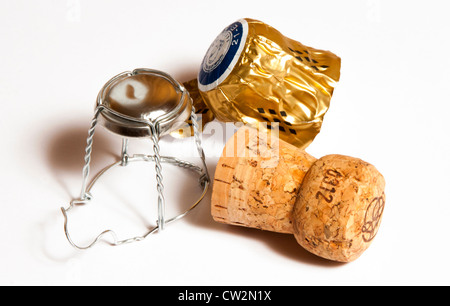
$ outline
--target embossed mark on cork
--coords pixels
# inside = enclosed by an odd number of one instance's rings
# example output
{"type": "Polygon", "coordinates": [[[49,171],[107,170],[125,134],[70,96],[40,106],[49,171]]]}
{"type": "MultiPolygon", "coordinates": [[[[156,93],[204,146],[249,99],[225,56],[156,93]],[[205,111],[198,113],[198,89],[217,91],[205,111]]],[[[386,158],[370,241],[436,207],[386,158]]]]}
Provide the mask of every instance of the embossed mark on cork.
{"type": "Polygon", "coordinates": [[[369,205],[367,209],[365,214],[364,223],[361,230],[363,239],[366,242],[370,242],[376,236],[378,228],[379,222],[381,221],[381,217],[383,213],[385,204],[385,195],[383,191],[382,196],[374,198],[369,205]]]}

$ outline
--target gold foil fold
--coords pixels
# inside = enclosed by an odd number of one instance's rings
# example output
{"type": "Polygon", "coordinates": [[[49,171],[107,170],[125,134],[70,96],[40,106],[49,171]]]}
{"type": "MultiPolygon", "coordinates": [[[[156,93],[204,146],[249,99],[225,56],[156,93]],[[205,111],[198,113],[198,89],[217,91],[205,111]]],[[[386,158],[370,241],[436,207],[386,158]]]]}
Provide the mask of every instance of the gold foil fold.
{"type": "MultiPolygon", "coordinates": [[[[214,115],[206,104],[201,95],[197,84],[198,82],[196,78],[187,82],[183,83],[183,85],[188,92],[191,98],[192,98],[193,104],[199,125],[199,132],[202,132],[206,124],[214,120],[214,115]]],[[[195,135],[194,134],[191,118],[189,118],[183,125],[176,130],[170,133],[171,136],[175,138],[183,138],[195,135]]]]}
{"type": "MultiPolygon", "coordinates": [[[[335,85],[339,81],[341,60],[333,53],[309,47],[284,36],[277,30],[263,22],[251,19],[242,19],[234,24],[242,24],[246,35],[242,50],[236,62],[227,68],[226,78],[214,84],[212,89],[202,91],[200,86],[195,86],[195,79],[185,84],[193,99],[195,109],[209,113],[204,109],[208,109],[213,113],[202,117],[202,126],[215,118],[225,122],[243,122],[247,124],[254,124],[260,122],[267,122],[267,128],[274,128],[278,125],[280,138],[300,148],[306,148],[320,131],[324,116],[328,109],[335,85]]],[[[204,61],[215,56],[220,62],[223,51],[217,49],[226,48],[226,37],[234,38],[243,33],[233,32],[231,26],[221,33],[206,54],[204,61]]]]}

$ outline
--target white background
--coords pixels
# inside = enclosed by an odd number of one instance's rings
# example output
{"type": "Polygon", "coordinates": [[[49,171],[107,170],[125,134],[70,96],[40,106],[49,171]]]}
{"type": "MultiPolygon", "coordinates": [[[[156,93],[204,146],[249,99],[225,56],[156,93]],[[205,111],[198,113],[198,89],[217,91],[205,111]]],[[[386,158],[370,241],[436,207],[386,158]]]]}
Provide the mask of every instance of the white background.
{"type": "MultiPolygon", "coordinates": [[[[449,109],[450,53],[448,8],[447,1],[394,1],[372,0],[338,1],[233,1],[117,1],[57,0],[29,1],[18,0],[0,2],[0,106],[2,138],[0,180],[2,191],[0,207],[0,285],[350,285],[450,285],[450,180],[449,109]],[[210,192],[202,204],[187,217],[169,225],[166,231],[148,237],[145,241],[117,247],[102,243],[87,251],[77,251],[68,244],[63,232],[63,218],[60,209],[79,195],[85,141],[98,91],[108,79],[120,72],[141,67],[163,70],[183,82],[195,77],[202,58],[210,44],[225,26],[242,17],[258,19],[271,25],[287,36],[315,48],[330,50],[342,58],[341,78],[335,92],[321,132],[307,151],[317,157],[332,153],[355,156],[374,164],[385,177],[387,202],[380,231],[369,249],[356,262],[339,264],[321,259],[303,250],[293,236],[216,224],[209,215],[210,192]]],[[[145,232],[146,225],[154,224],[155,196],[152,165],[136,165],[127,172],[120,168],[99,185],[98,200],[71,215],[73,238],[83,245],[109,225],[109,216],[120,239],[145,232]]],[[[199,191],[194,179],[176,169],[164,167],[168,203],[174,210],[189,206],[199,191]]],[[[115,160],[120,152],[120,139],[98,128],[94,140],[93,173],[115,160]]],[[[211,175],[223,146],[222,135],[203,138],[211,175]]],[[[170,140],[164,147],[163,153],[176,155],[185,151],[186,143],[170,140]]],[[[147,140],[131,144],[131,151],[150,153],[152,149],[147,140]]]]}

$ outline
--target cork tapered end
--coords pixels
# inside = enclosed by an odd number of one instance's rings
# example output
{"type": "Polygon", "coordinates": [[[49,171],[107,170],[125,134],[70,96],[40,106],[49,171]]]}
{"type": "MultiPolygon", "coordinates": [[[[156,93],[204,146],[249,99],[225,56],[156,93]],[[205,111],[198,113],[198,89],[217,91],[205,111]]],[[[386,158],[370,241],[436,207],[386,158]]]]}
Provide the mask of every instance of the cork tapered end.
{"type": "Polygon", "coordinates": [[[255,228],[283,233],[293,233],[292,214],[294,204],[303,179],[306,173],[316,159],[304,151],[273,136],[249,127],[242,127],[228,141],[218,162],[214,178],[211,205],[211,213],[215,221],[223,223],[255,228]]]}

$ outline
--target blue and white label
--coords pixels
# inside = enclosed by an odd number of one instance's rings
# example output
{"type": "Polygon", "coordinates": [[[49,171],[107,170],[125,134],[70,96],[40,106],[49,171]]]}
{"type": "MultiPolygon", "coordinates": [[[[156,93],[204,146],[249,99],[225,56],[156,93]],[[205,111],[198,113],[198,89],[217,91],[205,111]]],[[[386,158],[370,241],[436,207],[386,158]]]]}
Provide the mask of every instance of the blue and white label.
{"type": "Polygon", "coordinates": [[[216,38],[209,48],[203,60],[198,77],[198,86],[201,91],[208,91],[215,88],[227,78],[236,64],[243,50],[248,33],[248,25],[246,20],[241,19],[225,28],[216,38]]]}

